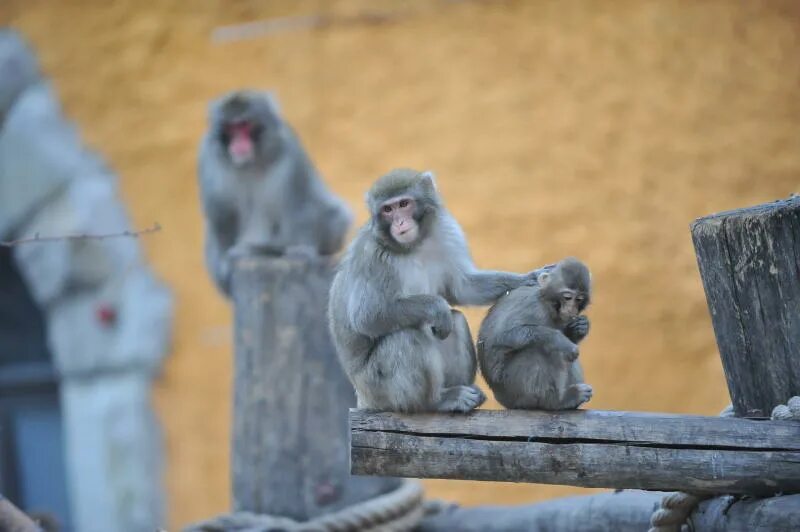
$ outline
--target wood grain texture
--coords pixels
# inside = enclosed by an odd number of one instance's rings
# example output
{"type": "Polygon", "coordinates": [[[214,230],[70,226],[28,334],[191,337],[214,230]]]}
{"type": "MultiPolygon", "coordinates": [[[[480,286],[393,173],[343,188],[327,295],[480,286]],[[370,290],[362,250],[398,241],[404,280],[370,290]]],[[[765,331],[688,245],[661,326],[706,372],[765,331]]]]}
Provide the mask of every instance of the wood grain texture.
{"type": "Polygon", "coordinates": [[[232,441],[233,510],[273,514],[304,520],[335,510],[385,492],[400,483],[395,479],[351,478],[348,469],[348,442],[347,411],[355,402],[354,391],[340,367],[329,337],[326,317],[327,295],[332,275],[330,258],[296,259],[249,257],[237,261],[233,279],[233,299],[235,307],[235,378],[232,441]]]}
{"type": "Polygon", "coordinates": [[[698,219],[690,227],[717,342],[734,408],[739,416],[768,416],[774,406],[800,393],[800,197],[795,197],[753,207],[720,213],[698,219]]]}
{"type": "Polygon", "coordinates": [[[522,482],[610,488],[765,495],[800,492],[800,423],[695,416],[593,411],[539,412],[478,410],[466,416],[448,415],[403,415],[392,413],[351,410],[351,471],[355,474],[522,482]]]}

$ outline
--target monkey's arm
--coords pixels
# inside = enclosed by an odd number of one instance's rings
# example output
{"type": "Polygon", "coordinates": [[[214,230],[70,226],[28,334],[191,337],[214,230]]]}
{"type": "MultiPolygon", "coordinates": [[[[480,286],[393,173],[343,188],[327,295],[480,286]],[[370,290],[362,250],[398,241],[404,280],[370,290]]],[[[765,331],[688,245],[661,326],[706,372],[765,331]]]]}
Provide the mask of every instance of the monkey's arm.
{"type": "Polygon", "coordinates": [[[353,292],[354,296],[362,298],[350,310],[352,314],[352,324],[355,331],[368,337],[375,339],[403,329],[418,327],[429,322],[437,331],[437,335],[444,338],[448,335],[452,327],[452,319],[449,304],[440,296],[419,295],[401,298],[388,302],[382,298],[366,291],[353,292]]]}
{"type": "Polygon", "coordinates": [[[465,274],[461,279],[455,279],[450,288],[447,299],[451,304],[460,305],[488,305],[493,303],[507,292],[524,285],[530,285],[535,284],[539,274],[549,267],[545,267],[533,271],[527,274],[519,274],[507,272],[486,270],[475,270],[465,274]]]}
{"type": "Polygon", "coordinates": [[[560,353],[566,355],[578,352],[575,344],[568,339],[565,335],[556,329],[537,325],[519,325],[494,336],[493,341],[494,346],[506,349],[510,351],[521,349],[534,344],[550,353],[560,353]]]}

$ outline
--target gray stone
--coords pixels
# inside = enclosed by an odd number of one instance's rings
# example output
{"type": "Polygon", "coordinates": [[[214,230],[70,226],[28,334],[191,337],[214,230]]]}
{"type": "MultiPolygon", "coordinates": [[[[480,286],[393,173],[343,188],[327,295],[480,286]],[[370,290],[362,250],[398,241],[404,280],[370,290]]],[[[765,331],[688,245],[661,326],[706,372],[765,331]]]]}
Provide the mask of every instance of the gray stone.
{"type": "Polygon", "coordinates": [[[62,115],[60,106],[49,85],[42,82],[27,89],[17,100],[7,117],[0,134],[0,238],[5,239],[16,233],[20,223],[34,211],[53,198],[68,181],[75,178],[78,169],[86,168],[86,154],[75,129],[62,115]]]}
{"type": "Polygon", "coordinates": [[[124,532],[157,531],[163,524],[164,494],[161,484],[161,434],[150,403],[150,376],[140,372],[122,372],[93,379],[66,379],[61,386],[62,409],[65,421],[65,447],[74,529],[83,532],[124,532]]]}
{"type": "Polygon", "coordinates": [[[10,29],[0,29],[0,126],[1,128],[5,117],[15,101],[24,90],[41,79],[38,62],[33,52],[19,33],[10,29]]]}

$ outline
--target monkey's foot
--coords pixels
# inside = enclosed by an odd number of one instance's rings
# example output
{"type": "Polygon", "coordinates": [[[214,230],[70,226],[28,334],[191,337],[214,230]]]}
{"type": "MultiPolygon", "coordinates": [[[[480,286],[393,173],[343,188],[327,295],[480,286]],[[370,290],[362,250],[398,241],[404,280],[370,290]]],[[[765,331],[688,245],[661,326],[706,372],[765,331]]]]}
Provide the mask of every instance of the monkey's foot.
{"type": "Polygon", "coordinates": [[[251,256],[279,256],[284,254],[284,247],[266,243],[248,242],[240,242],[228,250],[227,255],[230,258],[237,258],[251,256]]]}
{"type": "Polygon", "coordinates": [[[284,254],[285,258],[294,259],[307,260],[315,258],[319,256],[317,249],[312,246],[303,244],[293,245],[287,247],[284,254]]]}
{"type": "Polygon", "coordinates": [[[436,408],[438,412],[449,412],[466,413],[476,408],[485,402],[486,398],[485,394],[475,385],[461,385],[447,388],[443,391],[442,398],[436,408]]]}
{"type": "Polygon", "coordinates": [[[575,405],[575,409],[576,408],[583,404],[587,402],[591,399],[593,395],[593,391],[592,386],[584,383],[580,383],[573,385],[575,391],[577,404],[575,405]]]}

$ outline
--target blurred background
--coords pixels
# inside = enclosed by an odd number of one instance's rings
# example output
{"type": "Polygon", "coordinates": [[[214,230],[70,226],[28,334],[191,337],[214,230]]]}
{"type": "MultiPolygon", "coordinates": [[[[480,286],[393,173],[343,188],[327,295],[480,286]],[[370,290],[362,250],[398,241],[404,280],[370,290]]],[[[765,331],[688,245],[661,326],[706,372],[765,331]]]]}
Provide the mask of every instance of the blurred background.
{"type": "MultiPolygon", "coordinates": [[[[479,267],[524,271],[572,254],[587,262],[594,274],[595,294],[589,314],[594,327],[581,352],[587,380],[596,390],[590,408],[716,414],[729,402],[687,225],[702,214],[778,199],[800,190],[800,5],[795,1],[680,0],[595,2],[517,1],[220,0],[104,1],[3,0],[0,23],[21,31],[33,46],[69,117],[118,174],[121,195],[136,228],[160,223],[164,230],[141,240],[149,264],[175,295],[173,346],[155,390],[156,411],[164,429],[167,524],[172,529],[228,509],[231,390],[231,310],[211,284],[202,262],[202,221],[195,175],[197,147],[205,126],[207,100],[239,87],[271,88],[330,186],[355,209],[358,225],[367,218],[362,196],[373,179],[396,165],[435,170],[448,207],[463,226],[479,267]],[[270,19],[322,14],[322,19],[284,19],[285,24],[237,26],[270,19]]],[[[591,490],[563,487],[425,480],[428,495],[471,505],[528,502],[591,490]]],[[[486,309],[472,309],[467,313],[475,332],[486,309]]]]}

